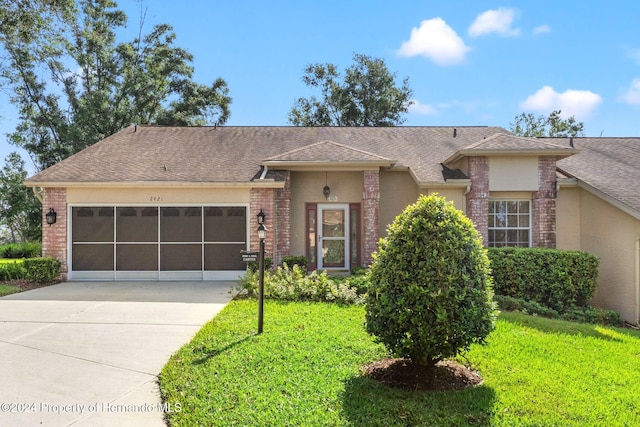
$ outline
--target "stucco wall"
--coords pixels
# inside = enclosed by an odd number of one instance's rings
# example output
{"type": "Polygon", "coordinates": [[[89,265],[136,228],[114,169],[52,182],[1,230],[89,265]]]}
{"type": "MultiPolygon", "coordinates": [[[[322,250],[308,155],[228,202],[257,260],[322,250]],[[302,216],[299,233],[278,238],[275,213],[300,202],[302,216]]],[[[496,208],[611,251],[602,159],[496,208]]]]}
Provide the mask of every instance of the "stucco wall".
{"type": "Polygon", "coordinates": [[[490,191],[538,191],[538,157],[489,157],[489,187],[490,191]]]}
{"type": "Polygon", "coordinates": [[[379,230],[381,238],[385,236],[388,225],[392,223],[396,216],[402,212],[408,205],[416,202],[419,194],[417,185],[411,176],[408,171],[400,171],[386,172],[382,171],[380,174],[380,218],[379,230]]]}
{"type": "Polygon", "coordinates": [[[580,207],[581,189],[577,187],[561,187],[557,194],[556,203],[556,244],[558,249],[573,250],[580,250],[581,244],[581,222],[580,207]]]}
{"type": "Polygon", "coordinates": [[[634,218],[621,210],[597,197],[585,190],[580,190],[581,228],[582,232],[581,245],[581,250],[589,252],[597,256],[600,260],[599,284],[592,304],[605,308],[618,310],[626,321],[636,324],[639,320],[638,315],[639,295],[637,274],[638,252],[637,244],[640,237],[640,220],[634,218]]]}
{"type": "Polygon", "coordinates": [[[249,203],[250,190],[246,188],[214,188],[159,187],[145,187],[141,188],[67,188],[67,202],[71,204],[85,203],[90,204],[96,203],[117,204],[125,203],[138,204],[163,204],[194,203],[198,204],[219,203],[249,203]]]}

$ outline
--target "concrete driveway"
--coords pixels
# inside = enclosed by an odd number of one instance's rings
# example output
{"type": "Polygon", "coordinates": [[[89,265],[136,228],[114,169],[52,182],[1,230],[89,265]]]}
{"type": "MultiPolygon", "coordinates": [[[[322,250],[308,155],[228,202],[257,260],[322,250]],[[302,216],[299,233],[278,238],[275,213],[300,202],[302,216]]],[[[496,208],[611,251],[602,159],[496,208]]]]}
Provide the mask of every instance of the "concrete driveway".
{"type": "Polygon", "coordinates": [[[202,325],[215,316],[233,296],[229,292],[234,282],[69,282],[0,298],[0,425],[23,426],[43,425],[48,426],[164,426],[164,412],[181,410],[171,402],[161,406],[157,377],[169,357],[192,338],[202,325]]]}

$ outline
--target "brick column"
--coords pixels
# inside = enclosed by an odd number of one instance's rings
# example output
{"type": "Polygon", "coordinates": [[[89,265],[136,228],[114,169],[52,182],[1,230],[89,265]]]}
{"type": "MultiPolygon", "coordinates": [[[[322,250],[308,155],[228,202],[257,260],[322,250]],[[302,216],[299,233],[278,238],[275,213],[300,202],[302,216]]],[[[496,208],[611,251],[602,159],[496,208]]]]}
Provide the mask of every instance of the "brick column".
{"type": "Polygon", "coordinates": [[[380,236],[379,231],[379,207],[380,197],[379,174],[377,169],[372,171],[363,171],[363,204],[362,208],[363,224],[363,243],[362,260],[363,266],[369,266],[372,262],[372,254],[377,251],[380,236]]]}
{"type": "Polygon", "coordinates": [[[286,183],[284,188],[275,190],[275,216],[274,220],[276,227],[275,239],[276,243],[276,252],[274,255],[274,265],[280,264],[283,256],[290,255],[290,231],[291,227],[290,216],[291,194],[290,181],[290,171],[285,171],[284,182],[286,183]]]}
{"type": "Polygon", "coordinates": [[[468,175],[471,180],[471,189],[466,197],[466,215],[470,218],[481,235],[483,240],[483,245],[488,246],[488,231],[489,199],[490,195],[489,184],[489,163],[487,157],[468,157],[468,175]]]}
{"type": "Polygon", "coordinates": [[[66,188],[45,188],[43,193],[42,214],[42,255],[58,259],[61,263],[61,272],[64,280],[65,278],[68,271],[67,256],[67,203],[66,188]],[[50,208],[53,208],[57,214],[56,223],[51,226],[47,224],[45,215],[48,213],[50,208]]]}
{"type": "Polygon", "coordinates": [[[257,229],[258,225],[256,216],[262,209],[266,216],[265,225],[267,229],[267,235],[265,241],[265,257],[272,258],[275,266],[274,251],[274,245],[277,227],[277,223],[275,205],[274,188],[252,188],[250,191],[249,228],[250,240],[250,251],[259,251],[259,240],[257,234],[257,229]]]}
{"type": "Polygon", "coordinates": [[[539,183],[539,187],[538,191],[534,193],[532,204],[532,223],[531,234],[532,246],[537,247],[556,248],[556,162],[555,158],[547,157],[540,157],[538,163],[539,183]]]}

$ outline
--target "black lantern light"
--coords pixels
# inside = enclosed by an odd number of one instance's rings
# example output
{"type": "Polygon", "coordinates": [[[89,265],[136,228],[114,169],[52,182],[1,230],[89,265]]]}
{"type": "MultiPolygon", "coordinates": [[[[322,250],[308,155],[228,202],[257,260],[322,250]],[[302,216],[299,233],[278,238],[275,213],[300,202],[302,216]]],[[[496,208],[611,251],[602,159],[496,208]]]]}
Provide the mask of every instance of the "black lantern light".
{"type": "Polygon", "coordinates": [[[266,215],[263,211],[262,208],[259,213],[255,216],[257,216],[257,220],[258,224],[264,224],[265,219],[266,215]]]}
{"type": "Polygon", "coordinates": [[[57,214],[53,208],[50,208],[48,213],[45,215],[47,224],[50,226],[53,224],[55,224],[57,219],[57,214]]]}
{"type": "Polygon", "coordinates": [[[328,199],[328,198],[330,194],[330,187],[328,186],[327,173],[325,173],[325,185],[323,189],[323,193],[324,197],[328,199]]]}

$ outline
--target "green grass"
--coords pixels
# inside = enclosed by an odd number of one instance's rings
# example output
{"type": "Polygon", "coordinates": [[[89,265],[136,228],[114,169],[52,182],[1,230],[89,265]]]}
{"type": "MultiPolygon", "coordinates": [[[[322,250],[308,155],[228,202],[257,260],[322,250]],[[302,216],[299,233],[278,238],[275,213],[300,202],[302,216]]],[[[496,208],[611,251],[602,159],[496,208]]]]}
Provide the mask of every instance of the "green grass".
{"type": "Polygon", "coordinates": [[[506,426],[640,426],[640,332],[566,322],[503,312],[486,346],[474,346],[461,361],[467,360],[486,379],[481,386],[463,391],[440,393],[410,392],[390,389],[362,376],[360,366],[384,357],[386,353],[364,330],[364,307],[320,303],[289,303],[266,301],[264,333],[257,336],[257,303],[253,300],[236,300],[231,303],[170,360],[161,373],[161,389],[165,403],[180,404],[181,411],[167,414],[171,425],[231,426],[236,425],[269,426],[456,426],[479,425],[506,426]]]}
{"type": "Polygon", "coordinates": [[[18,287],[13,286],[4,284],[0,284],[0,297],[23,291],[22,290],[22,289],[18,287]]]}
{"type": "Polygon", "coordinates": [[[24,263],[24,258],[16,259],[0,258],[0,265],[5,264],[11,264],[15,263],[20,264],[24,263]]]}

